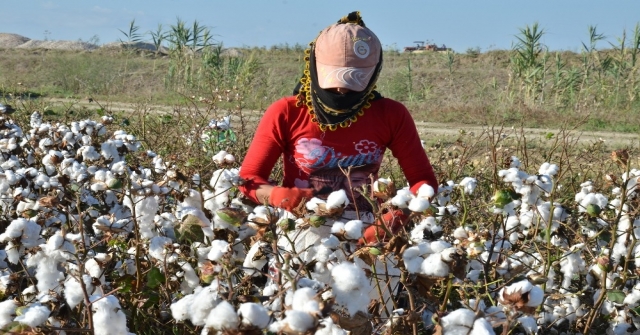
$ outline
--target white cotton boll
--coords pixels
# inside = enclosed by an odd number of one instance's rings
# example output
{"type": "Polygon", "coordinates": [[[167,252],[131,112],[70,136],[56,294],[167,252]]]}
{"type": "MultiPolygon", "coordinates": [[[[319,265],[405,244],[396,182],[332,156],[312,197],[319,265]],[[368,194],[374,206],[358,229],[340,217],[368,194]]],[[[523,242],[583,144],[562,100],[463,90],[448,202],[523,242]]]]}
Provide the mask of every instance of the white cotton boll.
{"type": "Polygon", "coordinates": [[[89,145],[85,145],[78,150],[82,155],[84,161],[95,161],[99,159],[100,159],[101,155],[96,151],[94,147],[89,145]]]}
{"type": "Polygon", "coordinates": [[[37,303],[27,307],[24,311],[22,315],[17,316],[14,321],[27,325],[31,327],[37,327],[46,322],[51,312],[48,308],[37,303]]]}
{"type": "Polygon", "coordinates": [[[119,158],[119,155],[116,144],[112,141],[108,140],[110,141],[103,142],[101,145],[101,155],[107,160],[119,158]]]}
{"type": "Polygon", "coordinates": [[[410,190],[406,189],[401,189],[397,191],[395,196],[391,199],[391,204],[400,208],[407,208],[409,203],[414,197],[410,190]]]}
{"type": "Polygon", "coordinates": [[[334,323],[332,319],[328,316],[327,318],[320,320],[320,325],[314,334],[315,335],[345,335],[348,333],[347,332],[334,323]]]}
{"type": "Polygon", "coordinates": [[[291,305],[292,309],[306,312],[308,313],[319,312],[319,305],[315,299],[316,291],[309,287],[304,287],[296,290],[293,294],[291,305]]]}
{"type": "Polygon", "coordinates": [[[212,157],[213,162],[217,164],[222,164],[225,162],[224,157],[228,154],[226,151],[222,150],[220,151],[212,157]]]}
{"type": "Polygon", "coordinates": [[[559,170],[558,166],[555,164],[551,164],[547,162],[544,162],[539,169],[538,173],[541,175],[547,175],[552,176],[556,174],[559,170]]]}
{"type": "Polygon", "coordinates": [[[7,256],[7,260],[12,264],[18,264],[20,257],[21,252],[20,251],[21,247],[14,245],[12,241],[8,242],[5,248],[5,251],[7,256]]]}
{"type": "Polygon", "coordinates": [[[634,308],[638,305],[638,301],[640,301],[640,291],[639,289],[638,291],[637,284],[632,291],[626,295],[625,300],[624,298],[623,304],[628,305],[630,308],[634,308]]]}
{"type": "Polygon", "coordinates": [[[101,278],[103,274],[103,271],[101,267],[97,261],[93,258],[89,259],[85,262],[85,271],[91,276],[97,278],[101,278]]]}
{"type": "Polygon", "coordinates": [[[453,235],[453,237],[457,239],[466,239],[468,238],[468,234],[465,228],[463,227],[458,227],[454,230],[453,235]]]}
{"type": "Polygon", "coordinates": [[[230,189],[237,178],[237,169],[221,169],[214,171],[214,172],[210,181],[210,185],[217,191],[222,191],[230,189]]]}
{"type": "Polygon", "coordinates": [[[428,198],[428,199],[432,198],[435,194],[434,188],[431,186],[427,184],[424,184],[419,187],[419,188],[416,195],[417,197],[428,198]]]}
{"type": "Polygon", "coordinates": [[[271,317],[269,316],[268,312],[265,307],[259,304],[255,303],[243,303],[239,306],[237,315],[240,317],[242,325],[250,326],[252,325],[260,329],[264,329],[269,325],[271,317]]]}
{"type": "Polygon", "coordinates": [[[417,213],[423,212],[428,209],[430,208],[430,203],[428,199],[421,197],[416,197],[412,199],[411,199],[408,205],[408,209],[414,212],[419,212],[417,213]]]}
{"type": "Polygon", "coordinates": [[[347,195],[345,191],[341,189],[342,190],[335,191],[330,193],[326,201],[327,209],[331,209],[340,208],[347,206],[349,202],[347,195]]]}
{"type": "Polygon", "coordinates": [[[461,308],[451,312],[445,316],[440,319],[440,324],[445,332],[447,329],[459,326],[467,327],[467,332],[472,328],[475,320],[475,312],[465,308],[461,308]]]}
{"type": "Polygon", "coordinates": [[[28,248],[36,247],[45,241],[40,237],[41,227],[35,221],[21,218],[12,221],[10,225],[6,229],[4,233],[0,234],[0,241],[7,241],[11,239],[16,239],[20,238],[20,242],[23,247],[28,248]]]}
{"type": "Polygon", "coordinates": [[[469,177],[465,177],[459,184],[463,189],[465,194],[473,194],[473,193],[477,186],[477,181],[475,178],[469,177]]]}
{"type": "Polygon", "coordinates": [[[316,197],[312,197],[308,202],[306,202],[305,206],[308,210],[313,211],[315,211],[317,208],[319,204],[326,204],[326,201],[322,199],[316,197]]]}
{"type": "Polygon", "coordinates": [[[235,161],[235,157],[231,154],[225,154],[223,158],[224,163],[229,164],[233,164],[235,161]]]}
{"type": "Polygon", "coordinates": [[[519,324],[520,324],[525,331],[527,335],[537,334],[538,332],[538,326],[536,321],[537,320],[530,316],[523,316],[525,317],[520,317],[517,319],[519,324]]]}
{"type": "Polygon", "coordinates": [[[208,315],[215,306],[219,303],[218,288],[217,280],[214,280],[210,285],[196,291],[194,299],[190,305],[189,308],[190,321],[195,325],[200,326],[204,325],[208,315]]]}
{"type": "Polygon", "coordinates": [[[420,221],[410,232],[411,240],[417,243],[423,242],[424,238],[424,230],[432,230],[433,227],[437,225],[436,218],[429,216],[420,221]]]}
{"type": "Polygon", "coordinates": [[[370,284],[363,270],[355,264],[348,262],[343,262],[331,268],[332,286],[332,291],[335,297],[336,303],[346,307],[349,314],[353,316],[359,311],[367,311],[367,306],[369,302],[368,292],[370,291],[370,284]]]}
{"type": "Polygon", "coordinates": [[[170,309],[173,317],[176,321],[182,321],[186,320],[190,318],[189,309],[190,306],[193,302],[195,298],[195,294],[188,294],[178,301],[174,302],[170,305],[170,309]]]}
{"type": "Polygon", "coordinates": [[[406,268],[409,273],[420,273],[424,259],[418,255],[418,251],[417,253],[418,248],[414,247],[406,249],[403,255],[403,260],[406,268]]]}
{"type": "Polygon", "coordinates": [[[390,178],[378,178],[373,184],[373,192],[378,192],[376,193],[387,191],[388,187],[392,182],[390,178]]]}
{"type": "Polygon", "coordinates": [[[424,260],[421,265],[421,273],[428,276],[445,277],[449,275],[449,268],[447,264],[442,261],[441,253],[434,253],[436,254],[431,254],[426,258],[424,260]]]}
{"type": "Polygon", "coordinates": [[[150,240],[149,249],[149,254],[156,259],[163,262],[172,263],[176,261],[178,256],[174,253],[169,251],[167,248],[173,245],[173,242],[170,238],[161,236],[155,236],[150,240]]]}
{"type": "Polygon", "coordinates": [[[340,244],[340,242],[336,236],[332,235],[330,235],[330,236],[321,240],[321,244],[326,247],[330,249],[334,249],[338,247],[340,244]]]}
{"type": "Polygon", "coordinates": [[[335,266],[334,266],[331,272],[334,282],[333,288],[337,291],[348,292],[354,290],[360,289],[362,288],[361,284],[368,283],[368,281],[363,270],[353,263],[347,262],[343,262],[335,266]]]}
{"type": "Polygon", "coordinates": [[[211,248],[208,254],[207,258],[213,261],[214,261],[218,262],[225,254],[229,252],[229,243],[223,240],[213,240],[211,243],[211,248]]]}
{"type": "Polygon", "coordinates": [[[264,242],[255,242],[247,253],[243,263],[243,267],[246,274],[255,276],[260,275],[262,269],[267,263],[267,258],[260,258],[254,259],[256,254],[261,247],[266,247],[268,244],[264,242]]]}
{"type": "Polygon", "coordinates": [[[207,317],[205,324],[206,327],[210,327],[219,330],[234,330],[238,328],[240,321],[236,312],[234,308],[231,304],[226,301],[222,301],[214,308],[213,308],[207,317]]]}
{"type": "MultiPolygon", "coordinates": [[[[76,278],[72,276],[68,276],[64,284],[64,293],[65,299],[70,308],[73,309],[81,302],[84,300],[84,291],[80,283],[76,278]]],[[[92,280],[91,276],[85,274],[82,278],[85,286],[85,287],[90,295],[94,288],[92,284],[92,280]]]]}
{"type": "Polygon", "coordinates": [[[120,175],[126,172],[127,170],[127,166],[125,161],[121,161],[116,163],[111,166],[111,172],[115,174],[116,175],[120,175]]]}
{"type": "Polygon", "coordinates": [[[315,326],[316,321],[314,317],[309,314],[302,311],[294,310],[286,311],[286,316],[283,322],[287,324],[292,331],[299,333],[304,333],[315,326]]]}
{"type": "Polygon", "coordinates": [[[344,226],[345,234],[345,238],[349,239],[354,240],[360,239],[362,237],[363,227],[363,222],[360,220],[352,220],[347,222],[344,226]]]}
{"type": "Polygon", "coordinates": [[[90,189],[95,192],[103,191],[108,189],[108,187],[106,183],[102,182],[96,182],[92,184],[91,183],[90,189]]]}
{"type": "Polygon", "coordinates": [[[474,321],[472,330],[467,334],[469,335],[495,335],[495,333],[490,323],[484,318],[479,318],[474,321]]]}
{"type": "Polygon", "coordinates": [[[430,248],[432,253],[438,253],[452,246],[451,244],[445,241],[441,240],[435,240],[437,241],[432,241],[429,245],[430,248]]]}
{"type": "Polygon", "coordinates": [[[192,293],[195,288],[199,286],[200,280],[196,272],[190,263],[185,262],[181,264],[181,268],[183,271],[183,276],[184,280],[182,282],[180,287],[183,294],[188,294],[192,293]]]}
{"type": "Polygon", "coordinates": [[[334,234],[339,234],[343,232],[345,228],[345,223],[344,223],[340,221],[335,221],[332,226],[331,229],[331,233],[334,234]]]}
{"type": "Polygon", "coordinates": [[[532,307],[536,307],[540,305],[543,301],[544,297],[544,294],[543,289],[537,286],[534,286],[529,292],[529,300],[526,305],[527,306],[532,307]]]}
{"type": "Polygon", "coordinates": [[[10,299],[0,302],[0,329],[4,327],[13,321],[16,310],[18,306],[13,299],[10,299]]]}
{"type": "Polygon", "coordinates": [[[123,312],[118,300],[115,296],[111,295],[106,296],[98,295],[93,295],[90,300],[92,301],[91,307],[93,314],[94,335],[109,335],[118,334],[129,335],[129,333],[126,324],[126,316],[123,312]]]}

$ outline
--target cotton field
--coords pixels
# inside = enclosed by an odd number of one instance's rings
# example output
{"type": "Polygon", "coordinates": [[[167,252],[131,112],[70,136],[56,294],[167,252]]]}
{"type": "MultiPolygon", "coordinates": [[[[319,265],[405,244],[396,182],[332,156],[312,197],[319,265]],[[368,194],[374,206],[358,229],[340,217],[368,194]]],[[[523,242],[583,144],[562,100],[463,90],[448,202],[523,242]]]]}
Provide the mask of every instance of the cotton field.
{"type": "Polygon", "coordinates": [[[489,188],[487,180],[473,174],[441,183],[437,194],[428,185],[413,195],[406,185],[397,185],[385,175],[373,183],[372,195],[380,200],[380,209],[399,209],[411,215],[411,223],[387,240],[366,245],[360,242],[366,222],[341,219],[348,199],[344,191],[332,193],[327,199],[313,199],[294,213],[262,205],[250,206],[238,193],[240,158],[221,150],[210,157],[217,168],[206,176],[184,174],[180,166],[148,149],[131,134],[117,127],[110,116],[66,124],[46,122],[36,111],[27,125],[19,125],[7,114],[0,119],[0,188],[2,211],[0,230],[0,329],[15,334],[73,334],[79,332],[98,334],[268,334],[574,334],[600,330],[610,334],[640,334],[640,244],[639,191],[640,173],[622,150],[615,157],[622,170],[606,175],[608,187],[597,187],[594,180],[583,180],[577,193],[560,196],[563,185],[556,181],[563,170],[558,162],[545,162],[532,171],[525,170],[520,157],[513,156],[495,172],[495,188],[489,188]]]}

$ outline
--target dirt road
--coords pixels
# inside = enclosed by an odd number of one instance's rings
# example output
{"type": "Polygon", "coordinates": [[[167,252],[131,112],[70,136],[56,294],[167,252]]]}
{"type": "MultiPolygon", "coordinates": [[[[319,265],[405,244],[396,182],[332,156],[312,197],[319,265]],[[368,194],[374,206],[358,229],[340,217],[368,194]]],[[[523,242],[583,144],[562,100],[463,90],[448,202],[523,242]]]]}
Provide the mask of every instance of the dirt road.
{"type": "MultiPolygon", "coordinates": [[[[446,123],[440,123],[428,122],[416,120],[416,124],[422,139],[428,139],[439,138],[446,139],[455,138],[463,132],[477,136],[490,129],[490,127],[473,125],[446,123]]],[[[593,143],[599,141],[603,141],[605,146],[612,149],[629,148],[637,148],[640,144],[640,134],[610,132],[578,131],[571,131],[569,136],[580,142],[589,143],[593,143]]],[[[529,140],[536,140],[547,141],[550,136],[560,136],[561,129],[525,128],[503,128],[501,133],[506,136],[514,136],[518,134],[524,133],[529,140]]],[[[98,108],[98,104],[94,102],[90,102],[86,99],[79,100],[67,99],[44,99],[49,104],[77,108],[77,107],[98,108]]],[[[110,102],[102,105],[107,110],[122,112],[134,112],[140,110],[141,106],[129,103],[110,102]]],[[[147,105],[143,107],[149,112],[162,113],[173,112],[174,106],[158,105],[147,105]]],[[[259,119],[261,112],[254,110],[255,120],[259,119]]],[[[495,132],[500,128],[494,128],[495,132]]]]}

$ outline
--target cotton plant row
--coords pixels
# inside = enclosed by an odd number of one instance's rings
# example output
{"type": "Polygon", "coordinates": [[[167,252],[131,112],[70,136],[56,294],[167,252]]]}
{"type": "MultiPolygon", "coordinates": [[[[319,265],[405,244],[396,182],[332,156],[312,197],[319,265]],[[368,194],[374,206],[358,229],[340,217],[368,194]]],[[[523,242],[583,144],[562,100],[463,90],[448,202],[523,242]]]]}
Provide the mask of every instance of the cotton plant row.
{"type": "Polygon", "coordinates": [[[206,183],[200,175],[184,176],[178,167],[151,151],[144,151],[136,137],[121,130],[110,130],[111,117],[73,122],[69,125],[46,123],[38,113],[33,113],[27,133],[6,116],[2,121],[0,189],[3,219],[8,227],[0,235],[0,329],[14,331],[39,327],[65,333],[64,329],[92,327],[95,334],[127,334],[134,326],[130,316],[140,305],[202,334],[271,333],[296,334],[346,334],[347,330],[364,329],[373,334],[418,324],[441,334],[492,334],[506,329],[531,334],[553,328],[574,330],[579,321],[602,315],[613,321],[607,331],[615,334],[640,327],[635,309],[640,305],[640,286],[634,283],[629,261],[640,262],[640,250],[635,242],[639,232],[636,207],[639,170],[629,169],[619,177],[608,176],[615,185],[608,196],[598,192],[590,181],[583,183],[572,204],[554,202],[558,166],[545,162],[534,175],[522,170],[520,161],[513,156],[510,167],[497,173],[502,184],[486,208],[469,208],[465,203],[478,196],[478,181],[471,176],[441,184],[437,194],[426,184],[413,195],[406,186],[397,190],[390,179],[381,178],[373,183],[372,194],[381,201],[381,208],[405,211],[412,221],[399,233],[377,243],[364,244],[361,238],[371,220],[361,220],[344,209],[349,200],[344,191],[333,192],[325,199],[314,198],[293,213],[263,205],[248,205],[236,190],[240,180],[234,155],[221,151],[212,158],[217,167],[206,183]],[[468,222],[467,213],[481,211],[488,222],[468,222]],[[568,238],[563,228],[571,222],[579,222],[575,237],[568,238]],[[160,296],[156,302],[147,297],[160,296]]]}

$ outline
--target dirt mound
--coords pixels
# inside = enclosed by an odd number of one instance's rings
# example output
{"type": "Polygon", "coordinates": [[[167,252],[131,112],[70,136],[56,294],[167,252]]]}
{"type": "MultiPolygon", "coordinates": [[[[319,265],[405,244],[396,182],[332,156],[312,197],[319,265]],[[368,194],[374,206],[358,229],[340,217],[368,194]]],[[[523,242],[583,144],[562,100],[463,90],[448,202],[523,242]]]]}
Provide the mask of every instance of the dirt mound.
{"type": "Polygon", "coordinates": [[[93,50],[99,47],[90,43],[79,41],[50,41],[34,40],[30,40],[18,46],[15,48],[28,49],[48,49],[71,50],[93,50]]]}
{"type": "Polygon", "coordinates": [[[4,33],[0,33],[0,48],[13,48],[23,44],[29,41],[30,41],[30,39],[26,37],[16,34],[4,33]]]}

